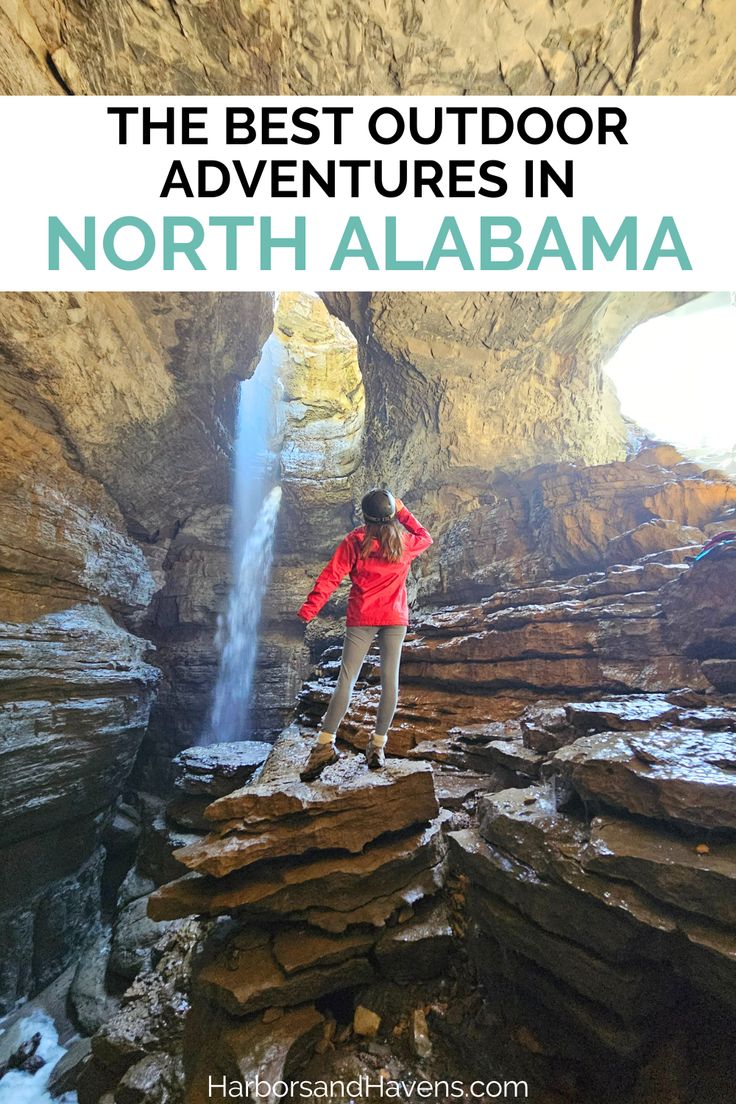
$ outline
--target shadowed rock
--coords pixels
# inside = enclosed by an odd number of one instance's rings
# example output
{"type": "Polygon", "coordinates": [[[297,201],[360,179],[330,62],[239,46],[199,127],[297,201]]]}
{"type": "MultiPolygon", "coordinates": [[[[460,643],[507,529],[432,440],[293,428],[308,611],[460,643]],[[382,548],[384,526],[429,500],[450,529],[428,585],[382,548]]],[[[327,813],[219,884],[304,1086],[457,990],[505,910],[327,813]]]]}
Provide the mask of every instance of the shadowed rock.
{"type": "Polygon", "coordinates": [[[221,879],[192,874],[159,888],[149,897],[149,914],[155,919],[170,919],[195,914],[223,915],[231,913],[283,919],[303,918],[325,930],[339,932],[356,923],[382,924],[396,909],[421,897],[437,892],[444,880],[445,843],[439,820],[427,827],[380,840],[354,855],[332,851],[320,857],[259,863],[221,879]]]}
{"type": "Polygon", "coordinates": [[[714,841],[707,852],[699,854],[692,840],[686,840],[672,831],[614,818],[596,818],[591,824],[591,837],[583,859],[585,869],[603,874],[607,877],[634,883],[656,898],[689,912],[708,917],[726,926],[736,926],[736,844],[714,841]]]}
{"type": "Polygon", "coordinates": [[[662,602],[667,621],[667,630],[674,643],[688,655],[701,658],[705,675],[719,691],[728,693],[736,690],[736,558],[733,554],[708,557],[692,565],[690,570],[662,591],[662,602]]]}
{"type": "Polygon", "coordinates": [[[285,1010],[278,1018],[253,1017],[246,1020],[232,1018],[220,1009],[209,1006],[195,1007],[187,1023],[185,1045],[187,1060],[187,1104],[210,1104],[214,1096],[209,1090],[210,1078],[217,1082],[225,1078],[232,1084],[253,1082],[258,1075],[263,1084],[261,1100],[266,1104],[277,1104],[278,1094],[266,1094],[266,1083],[274,1086],[291,1075],[311,1053],[314,1045],[322,1033],[324,1018],[313,1005],[308,1004],[298,1008],[285,1010]]]}
{"type": "MultiPolygon", "coordinates": [[[[313,948],[312,961],[305,964],[305,968],[287,973],[278,959],[269,932],[255,929],[243,931],[234,937],[219,956],[201,970],[196,980],[196,992],[231,1014],[240,1016],[273,1007],[295,1006],[348,986],[369,982],[374,976],[374,969],[365,955],[357,955],[358,943],[354,938],[347,941],[341,956],[333,948],[331,953],[322,954],[323,948],[313,948]]],[[[288,955],[288,949],[281,942],[282,955],[288,955]]]]}
{"type": "Polygon", "coordinates": [[[467,875],[471,883],[516,909],[531,922],[560,937],[572,940],[614,964],[641,956],[645,946],[656,947],[655,939],[643,935],[641,921],[650,921],[653,933],[666,927],[672,930],[673,925],[662,925],[655,908],[646,905],[646,898],[634,887],[610,884],[606,879],[580,870],[578,877],[565,882],[554,879],[533,866],[487,843],[472,828],[449,834],[451,866],[467,875]]]}

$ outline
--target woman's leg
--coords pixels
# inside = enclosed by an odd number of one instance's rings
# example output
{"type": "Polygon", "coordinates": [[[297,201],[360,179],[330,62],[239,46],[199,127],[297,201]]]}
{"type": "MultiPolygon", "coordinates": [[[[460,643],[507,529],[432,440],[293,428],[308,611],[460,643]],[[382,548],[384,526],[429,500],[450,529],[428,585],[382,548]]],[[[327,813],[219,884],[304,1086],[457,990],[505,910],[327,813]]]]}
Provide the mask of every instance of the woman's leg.
{"type": "Polygon", "coordinates": [[[400,659],[402,646],[407,630],[406,626],[383,626],[378,631],[381,667],[381,692],[374,737],[372,742],[377,746],[381,747],[385,744],[387,733],[394,716],[398,700],[400,659]]]}
{"type": "Polygon", "coordinates": [[[341,665],[338,680],[329,705],[322,722],[322,733],[335,734],[347,710],[353,690],[365,658],[377,631],[376,627],[368,626],[353,626],[347,628],[343,648],[341,665]]]}

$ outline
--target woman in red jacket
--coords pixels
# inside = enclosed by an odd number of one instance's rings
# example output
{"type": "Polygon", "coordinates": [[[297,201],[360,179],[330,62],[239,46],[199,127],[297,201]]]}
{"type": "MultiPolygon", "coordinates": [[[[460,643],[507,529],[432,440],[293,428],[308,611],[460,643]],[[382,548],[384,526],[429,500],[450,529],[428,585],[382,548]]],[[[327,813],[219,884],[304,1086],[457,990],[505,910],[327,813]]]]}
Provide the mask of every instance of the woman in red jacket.
{"type": "Polygon", "coordinates": [[[320,575],[298,614],[306,623],[315,617],[348,573],[352,584],[347,607],[346,632],[339,678],[323,721],[323,726],[300,778],[307,780],[315,778],[323,768],[339,759],[335,744],[337,729],[345,714],[362,664],[374,638],[378,634],[381,668],[381,693],[375,728],[365,752],[368,766],[374,769],[384,766],[387,735],[397,704],[400,654],[408,623],[406,581],[411,561],[432,543],[432,538],[399,499],[386,490],[374,489],[364,496],[361,504],[365,525],[355,529],[345,537],[320,575]]]}

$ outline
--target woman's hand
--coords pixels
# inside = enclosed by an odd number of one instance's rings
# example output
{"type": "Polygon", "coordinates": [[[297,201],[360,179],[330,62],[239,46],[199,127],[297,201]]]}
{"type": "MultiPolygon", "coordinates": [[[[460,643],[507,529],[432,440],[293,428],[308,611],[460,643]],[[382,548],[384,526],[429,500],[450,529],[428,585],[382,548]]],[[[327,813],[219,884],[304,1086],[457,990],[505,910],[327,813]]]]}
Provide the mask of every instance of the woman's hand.
{"type": "Polygon", "coordinates": [[[404,504],[402,500],[394,495],[394,499],[397,513],[404,508],[404,504]]]}

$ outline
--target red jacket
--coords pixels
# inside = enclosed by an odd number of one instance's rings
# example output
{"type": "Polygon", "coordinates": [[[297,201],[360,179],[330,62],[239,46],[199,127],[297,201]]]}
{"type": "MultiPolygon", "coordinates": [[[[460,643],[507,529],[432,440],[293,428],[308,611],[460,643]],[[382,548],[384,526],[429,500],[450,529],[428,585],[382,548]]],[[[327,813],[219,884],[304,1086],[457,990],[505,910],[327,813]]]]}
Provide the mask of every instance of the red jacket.
{"type": "Polygon", "coordinates": [[[347,535],[317,579],[311,592],[297,614],[305,621],[310,621],[316,616],[346,575],[350,575],[352,584],[348,600],[346,626],[408,625],[408,608],[406,582],[410,564],[415,557],[432,544],[432,537],[404,506],[396,516],[407,531],[404,535],[404,549],[401,560],[393,563],[372,554],[365,558],[360,555],[360,546],[365,534],[364,526],[357,528],[347,535]]]}

